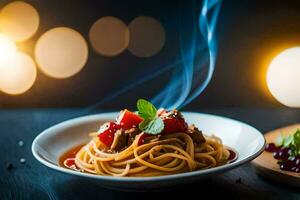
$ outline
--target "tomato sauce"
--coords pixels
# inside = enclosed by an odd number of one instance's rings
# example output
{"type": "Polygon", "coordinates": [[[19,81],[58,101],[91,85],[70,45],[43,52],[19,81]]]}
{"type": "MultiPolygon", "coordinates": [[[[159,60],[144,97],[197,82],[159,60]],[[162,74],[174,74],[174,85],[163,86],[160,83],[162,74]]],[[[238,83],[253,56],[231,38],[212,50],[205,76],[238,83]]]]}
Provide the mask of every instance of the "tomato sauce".
{"type": "Polygon", "coordinates": [[[78,145],[70,149],[61,155],[59,159],[59,165],[66,168],[74,169],[78,169],[75,164],[75,157],[77,153],[84,145],[78,145]]]}
{"type": "Polygon", "coordinates": [[[228,163],[231,163],[237,160],[238,157],[236,152],[232,149],[231,148],[227,148],[227,150],[228,150],[230,154],[228,159],[228,163]]]}

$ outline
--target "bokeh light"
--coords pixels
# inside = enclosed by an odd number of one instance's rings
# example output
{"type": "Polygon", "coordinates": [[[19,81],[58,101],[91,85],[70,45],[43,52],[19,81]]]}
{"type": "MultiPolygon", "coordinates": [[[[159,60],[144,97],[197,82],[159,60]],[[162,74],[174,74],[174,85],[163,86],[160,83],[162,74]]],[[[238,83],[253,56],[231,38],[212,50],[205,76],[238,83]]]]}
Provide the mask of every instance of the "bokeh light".
{"type": "Polygon", "coordinates": [[[16,1],[7,5],[1,10],[0,15],[0,28],[1,32],[10,37],[14,40],[17,41],[23,41],[29,38],[37,31],[39,24],[39,17],[38,13],[34,7],[29,4],[26,3],[21,1],[16,1]]]}
{"type": "Polygon", "coordinates": [[[17,50],[16,44],[8,37],[2,34],[0,34],[0,62],[3,62],[4,60],[8,60],[12,58],[16,52],[17,50]]]}
{"type": "Polygon", "coordinates": [[[43,34],[39,39],[35,47],[35,58],[39,68],[47,75],[54,78],[67,78],[72,76],[79,72],[84,66],[87,60],[88,56],[88,47],[86,42],[82,35],[76,31],[70,28],[64,27],[58,27],[50,30],[43,34]]]}
{"type": "Polygon", "coordinates": [[[274,58],[270,64],[267,73],[266,79],[268,88],[273,96],[281,103],[287,106],[292,107],[300,107],[300,86],[299,82],[300,72],[300,47],[288,48],[290,49],[285,50],[274,58]]]}
{"type": "Polygon", "coordinates": [[[114,17],[108,16],[101,18],[95,22],[92,26],[90,30],[89,35],[90,42],[95,51],[102,55],[107,56],[115,56],[119,54],[125,50],[128,46],[129,40],[129,32],[128,28],[125,23],[124,23],[119,19],[114,17]]]}
{"type": "Polygon", "coordinates": [[[14,59],[7,60],[4,62],[0,62],[0,89],[4,92],[8,94],[15,95],[23,93],[31,88],[36,78],[37,72],[34,61],[33,61],[31,57],[26,54],[19,52],[14,52],[16,53],[12,55],[14,59]]]}
{"type": "Polygon", "coordinates": [[[162,48],[164,46],[165,40],[165,31],[163,27],[160,22],[155,19],[151,17],[143,16],[142,16],[135,18],[129,25],[130,37],[128,49],[131,53],[138,57],[149,57],[153,56],[159,52],[162,48]]]}

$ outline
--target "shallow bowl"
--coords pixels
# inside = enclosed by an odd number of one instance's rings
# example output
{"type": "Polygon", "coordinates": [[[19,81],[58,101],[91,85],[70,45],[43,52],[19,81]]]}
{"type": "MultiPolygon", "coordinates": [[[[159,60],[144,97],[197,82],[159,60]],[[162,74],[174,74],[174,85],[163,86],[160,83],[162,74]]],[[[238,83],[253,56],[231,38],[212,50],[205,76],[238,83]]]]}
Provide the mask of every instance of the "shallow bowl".
{"type": "Polygon", "coordinates": [[[99,182],[103,187],[126,190],[136,190],[159,189],[197,181],[228,171],[250,161],[255,158],[263,151],[265,144],[265,140],[263,136],[258,130],[251,126],[239,121],[219,116],[207,114],[187,112],[183,112],[184,117],[189,124],[194,124],[207,135],[213,134],[221,138],[225,145],[232,148],[238,153],[238,157],[235,162],[209,169],[164,176],[152,177],[119,177],[95,175],[75,171],[59,166],[59,159],[62,154],[74,146],[86,143],[90,140],[88,133],[98,130],[100,125],[108,121],[113,121],[119,113],[104,113],[95,115],[91,115],[68,120],[53,126],[40,133],[35,139],[32,144],[32,153],[37,160],[48,167],[61,172],[69,174],[72,176],[79,176],[99,182]]]}

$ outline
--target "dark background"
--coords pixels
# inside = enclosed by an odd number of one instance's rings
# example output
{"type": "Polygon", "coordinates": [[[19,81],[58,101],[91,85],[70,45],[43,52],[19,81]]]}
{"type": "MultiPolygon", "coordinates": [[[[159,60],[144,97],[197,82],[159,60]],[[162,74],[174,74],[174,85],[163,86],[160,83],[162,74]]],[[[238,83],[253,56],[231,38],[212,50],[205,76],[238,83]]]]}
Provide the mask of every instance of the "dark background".
{"type": "MultiPolygon", "coordinates": [[[[36,8],[40,16],[40,26],[38,32],[29,40],[18,46],[31,55],[35,43],[39,36],[51,28],[59,26],[67,26],[79,31],[88,40],[88,32],[92,24],[101,17],[109,15],[118,17],[128,24],[135,16],[146,15],[154,17],[162,23],[166,30],[166,43],[163,49],[156,56],[148,58],[138,58],[134,56],[127,50],[118,56],[114,57],[104,57],[96,54],[89,44],[89,59],[83,70],[71,78],[59,80],[47,77],[39,71],[36,82],[30,90],[21,95],[11,96],[0,92],[0,108],[25,108],[40,107],[45,108],[58,107],[89,107],[114,92],[129,81],[138,77],[144,70],[155,66],[167,64],[177,56],[177,33],[173,24],[176,19],[176,14],[179,8],[190,2],[188,1],[164,1],[154,0],[140,1],[92,0],[88,1],[60,0],[43,1],[39,0],[26,0],[36,8]]],[[[285,48],[300,45],[300,2],[296,0],[266,0],[262,1],[246,0],[242,1],[234,0],[224,0],[221,9],[217,26],[218,44],[219,48],[216,67],[212,80],[204,92],[184,109],[219,107],[227,106],[234,107],[240,106],[251,107],[282,107],[270,94],[264,80],[266,68],[272,57],[285,48]]],[[[142,97],[150,98],[152,95],[151,91],[159,90],[162,86],[164,77],[158,77],[150,82],[129,91],[122,96],[100,105],[100,108],[117,109],[121,107],[133,107],[137,98],[142,97]]],[[[1,7],[11,1],[6,0],[0,2],[1,7]]]]}
{"type": "MultiPolygon", "coordinates": [[[[58,80],[47,77],[39,71],[36,82],[30,90],[19,96],[10,96],[0,92],[0,131],[1,135],[0,144],[1,148],[0,157],[0,199],[93,199],[97,198],[108,199],[183,199],[192,196],[234,199],[299,199],[299,188],[294,187],[268,180],[257,175],[249,163],[224,174],[214,176],[206,181],[183,186],[170,191],[146,193],[138,193],[118,192],[102,188],[100,184],[65,174],[60,174],[42,165],[32,156],[31,149],[32,141],[40,132],[53,125],[68,119],[87,114],[83,108],[88,108],[111,94],[130,80],[136,78],[147,69],[167,64],[178,56],[177,32],[174,26],[178,9],[188,4],[188,0],[177,1],[157,0],[92,0],[86,1],[64,0],[26,0],[38,10],[41,22],[39,29],[34,37],[18,46],[24,51],[32,55],[33,48],[36,41],[45,31],[58,26],[66,26],[76,29],[87,39],[90,27],[100,17],[110,15],[118,17],[128,24],[134,17],[142,15],[147,15],[157,18],[164,26],[167,34],[165,46],[159,54],[150,58],[137,58],[127,51],[116,57],[109,58],[98,55],[89,47],[89,60],[82,71],[69,79],[58,80]],[[4,110],[8,108],[50,108],[48,109],[22,109],[4,110]],[[52,108],[79,107],[79,109],[54,109],[52,108]],[[24,143],[23,148],[17,144],[21,139],[24,143]],[[26,163],[20,163],[20,158],[26,159],[26,163]],[[8,168],[9,163],[13,165],[13,169],[8,168]]],[[[266,68],[271,59],[283,49],[300,44],[300,0],[265,0],[261,1],[247,0],[223,0],[217,28],[219,50],[215,72],[209,85],[203,93],[184,109],[220,115],[243,121],[257,128],[264,133],[282,126],[300,122],[300,109],[285,108],[276,101],[267,90],[264,80],[266,68]]],[[[119,97],[99,106],[103,109],[118,109],[126,107],[134,107],[137,97],[148,97],[161,88],[165,80],[163,76],[131,90],[119,97]]],[[[0,0],[0,7],[12,1],[6,0],[0,0]]],[[[93,110],[90,114],[99,110],[93,110]]]]}

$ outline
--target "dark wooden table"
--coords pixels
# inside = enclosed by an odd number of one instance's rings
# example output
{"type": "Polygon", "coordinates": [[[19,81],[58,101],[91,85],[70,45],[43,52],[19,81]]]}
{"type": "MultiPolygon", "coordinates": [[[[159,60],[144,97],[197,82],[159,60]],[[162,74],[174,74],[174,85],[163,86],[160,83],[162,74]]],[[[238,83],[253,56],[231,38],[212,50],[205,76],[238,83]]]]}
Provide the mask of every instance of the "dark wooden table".
{"type": "MultiPolygon", "coordinates": [[[[156,192],[144,193],[123,192],[110,190],[102,188],[98,183],[92,182],[83,178],[73,177],[69,175],[56,172],[40,164],[33,156],[31,152],[31,144],[33,140],[40,132],[46,128],[64,120],[78,116],[83,114],[82,110],[67,109],[61,110],[4,110],[0,111],[0,200],[11,199],[31,199],[73,199],[124,199],[153,199],[162,198],[167,199],[203,199],[211,199],[208,197],[217,197],[235,199],[300,199],[300,188],[297,188],[272,182],[256,175],[250,164],[246,164],[238,168],[224,174],[213,177],[209,180],[192,184],[182,186],[173,190],[156,192]],[[20,158],[26,158],[25,164],[20,162],[20,158]],[[23,146],[17,145],[20,140],[24,142],[23,146]],[[8,169],[9,162],[13,165],[13,169],[8,169]],[[193,197],[192,195],[198,196],[198,198],[193,197]]],[[[241,120],[254,126],[263,132],[282,126],[298,122],[300,122],[300,110],[294,109],[261,109],[239,108],[222,108],[218,109],[200,110],[203,112],[217,114],[241,120]]]]}

